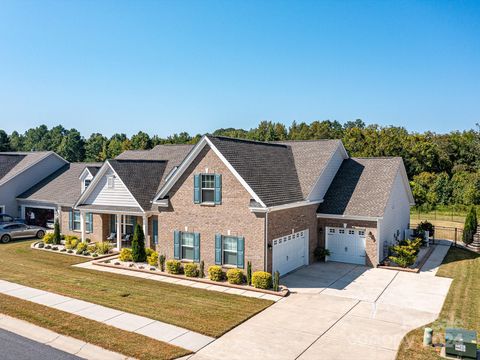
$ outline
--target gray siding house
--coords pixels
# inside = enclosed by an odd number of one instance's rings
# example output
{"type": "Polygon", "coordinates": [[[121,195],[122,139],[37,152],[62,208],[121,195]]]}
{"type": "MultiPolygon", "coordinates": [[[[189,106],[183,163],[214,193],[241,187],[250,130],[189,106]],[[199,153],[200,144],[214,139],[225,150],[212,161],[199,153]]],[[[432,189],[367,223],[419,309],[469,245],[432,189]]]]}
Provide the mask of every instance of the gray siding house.
{"type": "Polygon", "coordinates": [[[40,151],[38,152],[6,152],[0,153],[0,213],[3,212],[13,216],[22,216],[17,201],[18,196],[58,170],[68,162],[55,153],[50,151],[40,151]]]}

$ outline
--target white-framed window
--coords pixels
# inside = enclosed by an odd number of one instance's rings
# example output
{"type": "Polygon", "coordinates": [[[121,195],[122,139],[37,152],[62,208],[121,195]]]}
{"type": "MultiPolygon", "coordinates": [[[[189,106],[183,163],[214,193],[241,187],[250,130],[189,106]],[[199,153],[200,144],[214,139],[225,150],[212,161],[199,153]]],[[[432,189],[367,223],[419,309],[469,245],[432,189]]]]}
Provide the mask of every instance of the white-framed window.
{"type": "Polygon", "coordinates": [[[202,203],[213,203],[215,200],[215,175],[213,174],[201,174],[201,199],[202,203]]]}
{"type": "Polygon", "coordinates": [[[115,185],[115,179],[113,175],[111,175],[107,177],[107,186],[109,189],[113,189],[115,185]]]}
{"type": "Polygon", "coordinates": [[[335,233],[335,229],[331,228],[329,229],[329,233],[335,233]]]}
{"type": "Polygon", "coordinates": [[[73,218],[72,229],[75,231],[80,231],[81,229],[81,224],[80,211],[74,211],[73,214],[73,218]]]}
{"type": "Polygon", "coordinates": [[[188,260],[194,260],[194,233],[186,232],[181,232],[180,240],[181,254],[181,259],[188,260]]]}
{"type": "Polygon", "coordinates": [[[222,252],[223,264],[228,265],[237,266],[237,249],[238,239],[237,237],[229,236],[223,236],[222,247],[222,252]]]}
{"type": "Polygon", "coordinates": [[[88,188],[88,187],[91,183],[91,179],[85,179],[84,182],[84,190],[88,188]]]}
{"type": "Polygon", "coordinates": [[[350,230],[347,232],[351,235],[355,234],[355,231],[354,230],[350,230]]]}
{"type": "Polygon", "coordinates": [[[365,231],[363,230],[359,230],[359,234],[360,236],[364,236],[365,235],[365,231]]]}
{"type": "Polygon", "coordinates": [[[344,234],[345,232],[345,230],[344,229],[340,229],[339,232],[340,234],[344,234]]]}

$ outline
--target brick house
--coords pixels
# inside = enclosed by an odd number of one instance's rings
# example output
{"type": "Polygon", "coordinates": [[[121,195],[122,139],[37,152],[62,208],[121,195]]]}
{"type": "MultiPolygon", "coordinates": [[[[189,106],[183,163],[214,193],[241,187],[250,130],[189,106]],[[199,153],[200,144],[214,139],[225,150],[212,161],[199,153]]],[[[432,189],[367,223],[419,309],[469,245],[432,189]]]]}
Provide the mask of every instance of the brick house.
{"type": "MultiPolygon", "coordinates": [[[[279,271],[282,275],[314,261],[314,250],[319,246],[328,248],[331,254],[327,260],[347,262],[375,266],[385,257],[388,246],[401,239],[409,224],[409,208],[413,201],[402,158],[350,158],[339,140],[295,141],[268,143],[206,135],[195,145],[160,145],[149,151],[126,151],[114,160],[109,160],[89,174],[87,166],[75,185],[80,191],[71,211],[75,221],[74,231],[85,240],[88,236],[95,241],[112,240],[117,248],[129,245],[129,237],[136,223],[143,225],[148,246],[154,248],[161,254],[187,262],[204,261],[206,266],[218,264],[226,268],[231,267],[245,268],[250,261],[254,270],[279,271]]],[[[62,216],[62,231],[72,228],[70,218],[62,216]]]]}

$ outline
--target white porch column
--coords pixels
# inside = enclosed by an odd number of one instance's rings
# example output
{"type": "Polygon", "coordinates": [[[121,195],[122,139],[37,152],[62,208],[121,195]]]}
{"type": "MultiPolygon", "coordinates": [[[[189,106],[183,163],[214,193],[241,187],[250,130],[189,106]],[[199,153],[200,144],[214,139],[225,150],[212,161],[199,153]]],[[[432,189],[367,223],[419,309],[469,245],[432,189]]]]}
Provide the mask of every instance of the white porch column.
{"type": "Polygon", "coordinates": [[[145,215],[143,215],[143,230],[145,237],[145,243],[146,247],[150,247],[150,242],[148,226],[148,217],[145,215]]]}
{"type": "Polygon", "coordinates": [[[116,228],[117,244],[117,248],[119,252],[121,249],[121,239],[122,235],[121,226],[122,221],[121,220],[121,216],[120,214],[116,214],[116,228]]]}
{"type": "Polygon", "coordinates": [[[84,211],[80,211],[80,224],[81,236],[81,240],[84,244],[86,241],[86,230],[85,217],[85,213],[84,211]]]}

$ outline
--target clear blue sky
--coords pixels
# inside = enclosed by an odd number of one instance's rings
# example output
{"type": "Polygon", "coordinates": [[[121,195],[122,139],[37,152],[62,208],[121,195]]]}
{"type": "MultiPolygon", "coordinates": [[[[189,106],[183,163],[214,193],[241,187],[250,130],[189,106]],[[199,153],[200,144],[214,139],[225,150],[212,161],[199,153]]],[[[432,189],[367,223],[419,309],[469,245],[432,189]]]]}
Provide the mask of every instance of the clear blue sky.
{"type": "Polygon", "coordinates": [[[134,134],[140,130],[163,136],[176,132],[204,133],[220,127],[255,127],[260,120],[280,121],[289,124],[294,120],[307,122],[326,119],[344,121],[361,118],[368,123],[404,126],[413,131],[431,130],[441,132],[473,128],[480,119],[480,1],[474,1],[242,1],[79,1],[63,0],[49,1],[1,0],[0,5],[0,127],[9,133],[15,129],[21,131],[44,123],[50,126],[61,123],[68,128],[75,127],[86,136],[93,132],[134,134]]]}

